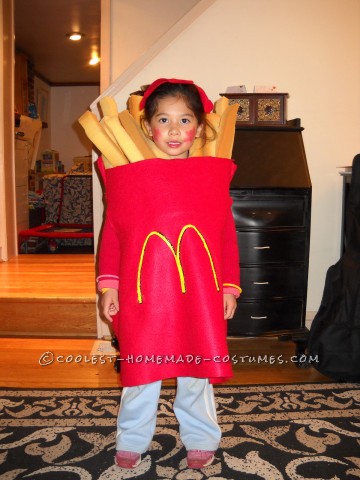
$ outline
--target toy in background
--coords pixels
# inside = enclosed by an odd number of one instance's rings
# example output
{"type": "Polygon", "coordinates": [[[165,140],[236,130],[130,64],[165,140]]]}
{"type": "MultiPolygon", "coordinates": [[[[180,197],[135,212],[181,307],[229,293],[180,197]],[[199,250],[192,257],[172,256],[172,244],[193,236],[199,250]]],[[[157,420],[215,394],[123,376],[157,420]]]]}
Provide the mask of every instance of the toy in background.
{"type": "Polygon", "coordinates": [[[73,164],[70,169],[68,173],[68,174],[87,173],[92,173],[92,159],[91,155],[87,156],[83,156],[75,157],[73,159],[73,164]]]}
{"type": "Polygon", "coordinates": [[[52,253],[58,253],[60,249],[60,241],[55,239],[49,239],[47,242],[47,247],[49,252],[52,253]]]}
{"type": "Polygon", "coordinates": [[[36,165],[35,170],[38,173],[64,173],[64,166],[59,158],[59,152],[51,149],[52,150],[45,150],[42,154],[42,158],[36,161],[36,165]]]}
{"type": "Polygon", "coordinates": [[[31,236],[27,238],[27,239],[19,241],[19,252],[22,254],[38,253],[38,252],[42,251],[47,248],[47,243],[46,239],[34,236],[31,236]]]}

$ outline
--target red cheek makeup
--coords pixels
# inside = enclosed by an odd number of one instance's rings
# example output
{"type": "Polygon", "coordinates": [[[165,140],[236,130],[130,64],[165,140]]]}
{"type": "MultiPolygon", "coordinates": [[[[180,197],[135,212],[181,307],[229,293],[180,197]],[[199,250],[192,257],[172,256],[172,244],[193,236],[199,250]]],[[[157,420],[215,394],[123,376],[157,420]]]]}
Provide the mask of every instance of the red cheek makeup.
{"type": "Polygon", "coordinates": [[[186,132],[185,133],[185,138],[184,138],[186,142],[191,142],[195,139],[196,135],[196,128],[194,128],[186,132]]]}
{"type": "Polygon", "coordinates": [[[153,129],[152,134],[154,142],[155,141],[157,141],[161,139],[161,130],[159,129],[153,129]]]}

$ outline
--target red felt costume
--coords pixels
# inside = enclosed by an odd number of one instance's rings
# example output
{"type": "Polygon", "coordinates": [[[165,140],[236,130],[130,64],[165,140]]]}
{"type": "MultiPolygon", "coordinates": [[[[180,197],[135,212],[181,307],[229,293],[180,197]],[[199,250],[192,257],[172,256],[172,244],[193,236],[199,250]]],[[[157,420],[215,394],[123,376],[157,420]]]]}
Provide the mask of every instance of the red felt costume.
{"type": "Polygon", "coordinates": [[[135,386],[167,378],[182,376],[209,378],[211,383],[222,382],[233,375],[226,342],[227,322],[224,318],[223,299],[223,285],[239,285],[239,265],[238,250],[229,192],[229,185],[236,167],[231,159],[207,157],[167,160],[156,158],[104,170],[101,160],[99,166],[104,179],[108,204],[99,253],[99,278],[119,278],[119,312],[114,318],[114,330],[119,342],[121,362],[121,377],[123,386],[135,386]]]}

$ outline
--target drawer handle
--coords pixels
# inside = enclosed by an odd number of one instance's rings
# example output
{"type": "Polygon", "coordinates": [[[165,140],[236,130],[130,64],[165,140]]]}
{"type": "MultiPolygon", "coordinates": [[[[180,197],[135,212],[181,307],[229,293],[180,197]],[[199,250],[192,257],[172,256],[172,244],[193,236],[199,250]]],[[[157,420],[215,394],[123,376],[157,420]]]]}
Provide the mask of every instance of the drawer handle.
{"type": "Polygon", "coordinates": [[[268,285],[271,283],[269,282],[253,282],[254,285],[268,285]]]}
{"type": "Polygon", "coordinates": [[[253,247],[254,249],[259,250],[269,249],[272,247],[268,246],[263,246],[261,247],[253,247]]]}
{"type": "Polygon", "coordinates": [[[266,319],[269,317],[265,316],[250,316],[250,318],[254,320],[266,319]]]}

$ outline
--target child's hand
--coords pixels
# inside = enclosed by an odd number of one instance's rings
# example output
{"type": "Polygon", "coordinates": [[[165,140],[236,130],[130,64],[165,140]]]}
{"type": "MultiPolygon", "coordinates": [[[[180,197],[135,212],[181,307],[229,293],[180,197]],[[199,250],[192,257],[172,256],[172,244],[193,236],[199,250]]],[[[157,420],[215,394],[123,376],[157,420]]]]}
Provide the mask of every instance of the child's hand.
{"type": "Polygon", "coordinates": [[[118,290],[113,288],[109,288],[104,294],[102,294],[101,304],[103,312],[103,314],[108,321],[112,322],[112,316],[114,316],[119,310],[118,290]]]}
{"type": "Polygon", "coordinates": [[[234,315],[237,305],[237,303],[235,295],[229,293],[225,293],[223,294],[224,312],[224,318],[225,320],[232,319],[234,315]]]}

